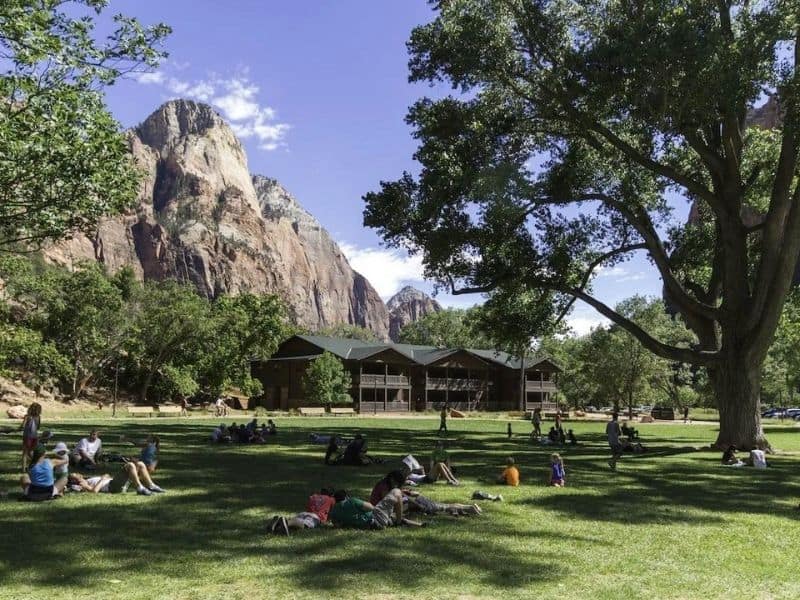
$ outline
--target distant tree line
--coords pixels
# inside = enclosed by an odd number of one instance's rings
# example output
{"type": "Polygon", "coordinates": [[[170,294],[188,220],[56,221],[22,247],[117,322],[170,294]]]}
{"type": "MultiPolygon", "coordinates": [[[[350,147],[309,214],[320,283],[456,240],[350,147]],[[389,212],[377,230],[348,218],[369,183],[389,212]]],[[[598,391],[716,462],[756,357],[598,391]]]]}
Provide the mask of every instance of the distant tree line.
{"type": "Polygon", "coordinates": [[[47,265],[35,257],[7,256],[0,259],[0,276],[5,286],[0,299],[0,370],[8,375],[12,371],[22,372],[34,387],[54,387],[73,399],[79,397],[88,386],[110,387],[115,382],[144,401],[160,400],[204,394],[216,394],[232,385],[251,395],[261,393],[261,384],[250,376],[249,359],[271,355],[290,331],[283,304],[276,296],[244,294],[209,300],[198,295],[194,288],[172,281],[140,283],[128,267],[110,276],[96,263],[80,264],[72,270],[47,265]]]}
{"type": "MultiPolygon", "coordinates": [[[[549,334],[527,337],[527,346],[508,338],[508,330],[498,326],[498,313],[491,303],[467,309],[448,309],[428,315],[404,327],[400,333],[400,342],[454,348],[494,348],[508,351],[519,356],[523,352],[549,356],[564,369],[559,385],[559,400],[573,408],[609,406],[622,410],[639,405],[662,405],[682,409],[686,407],[716,407],[715,396],[704,368],[661,358],[648,351],[626,330],[614,324],[599,326],[584,335],[577,336],[551,327],[549,334]]],[[[787,406],[794,404],[800,384],[800,291],[795,291],[788,299],[774,340],[765,363],[762,381],[762,397],[765,404],[787,406]]],[[[652,332],[661,340],[677,347],[691,347],[697,340],[678,318],[669,314],[662,300],[635,296],[617,304],[615,311],[652,332]]],[[[537,327],[521,328],[517,331],[535,331],[537,327]]],[[[506,320],[519,324],[523,321],[510,319],[507,313],[506,320]]]]}

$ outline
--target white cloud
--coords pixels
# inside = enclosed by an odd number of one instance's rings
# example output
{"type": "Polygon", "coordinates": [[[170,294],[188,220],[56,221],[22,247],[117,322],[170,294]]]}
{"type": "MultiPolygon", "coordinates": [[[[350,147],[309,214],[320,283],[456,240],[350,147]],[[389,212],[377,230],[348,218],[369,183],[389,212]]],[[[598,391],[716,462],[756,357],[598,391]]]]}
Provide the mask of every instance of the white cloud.
{"type": "Polygon", "coordinates": [[[609,320],[597,314],[596,316],[582,315],[577,316],[571,315],[566,317],[567,324],[576,336],[582,336],[589,333],[591,330],[600,326],[606,326],[610,324],[609,320]]]}
{"type": "MultiPolygon", "coordinates": [[[[228,121],[235,134],[241,138],[252,138],[256,140],[259,148],[269,152],[285,146],[285,138],[290,128],[289,124],[278,122],[275,109],[261,102],[259,98],[260,87],[251,80],[246,69],[228,78],[212,75],[205,79],[189,80],[167,75],[164,71],[136,74],[135,79],[141,84],[162,86],[174,97],[186,98],[208,103],[217,108],[228,121]]],[[[184,65],[180,67],[174,70],[186,69],[184,65]]]]}
{"type": "Polygon", "coordinates": [[[153,84],[160,84],[164,83],[165,77],[164,72],[156,71],[152,72],[137,73],[133,75],[134,78],[138,83],[146,85],[153,84]]]}
{"type": "Polygon", "coordinates": [[[360,248],[345,241],[338,244],[353,268],[365,277],[373,286],[381,297],[386,300],[398,291],[403,285],[424,281],[422,261],[420,256],[410,256],[396,250],[381,248],[360,248]]]}
{"type": "Polygon", "coordinates": [[[618,266],[610,267],[606,267],[600,266],[595,269],[596,277],[621,277],[627,275],[628,271],[622,267],[618,266]]]}

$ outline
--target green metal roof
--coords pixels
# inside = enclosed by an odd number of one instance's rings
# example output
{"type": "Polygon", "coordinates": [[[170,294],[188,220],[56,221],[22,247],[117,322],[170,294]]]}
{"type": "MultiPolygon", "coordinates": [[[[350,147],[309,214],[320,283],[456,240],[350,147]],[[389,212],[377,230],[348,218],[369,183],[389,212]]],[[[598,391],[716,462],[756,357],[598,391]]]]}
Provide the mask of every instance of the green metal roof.
{"type": "MultiPolygon", "coordinates": [[[[413,361],[421,365],[428,365],[461,350],[469,353],[480,359],[514,370],[519,370],[522,362],[519,358],[502,351],[487,349],[461,349],[457,348],[447,349],[431,346],[393,343],[367,342],[355,339],[305,335],[298,335],[297,337],[307,342],[335,355],[344,360],[364,360],[386,350],[393,350],[413,361]]],[[[524,366],[526,370],[546,361],[561,369],[556,363],[547,357],[530,357],[525,359],[524,366]]],[[[292,357],[284,357],[284,361],[292,357]]]]}

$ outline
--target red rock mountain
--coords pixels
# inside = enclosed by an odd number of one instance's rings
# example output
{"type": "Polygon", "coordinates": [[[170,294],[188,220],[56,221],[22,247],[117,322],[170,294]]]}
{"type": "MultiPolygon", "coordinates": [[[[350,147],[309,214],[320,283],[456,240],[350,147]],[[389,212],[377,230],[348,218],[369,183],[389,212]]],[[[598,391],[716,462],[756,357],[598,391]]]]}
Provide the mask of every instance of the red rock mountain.
{"type": "Polygon", "coordinates": [[[344,322],[372,329],[381,339],[387,339],[389,318],[386,306],[368,281],[352,269],[340,248],[323,227],[276,181],[249,173],[245,151],[231,129],[210,106],[180,99],[164,104],[129,134],[131,151],[145,174],[136,206],[126,214],[103,221],[95,238],[79,237],[46,250],[46,255],[51,261],[67,265],[80,259],[95,259],[104,263],[112,273],[129,264],[140,279],[155,280],[174,279],[190,283],[207,297],[245,292],[275,293],[284,299],[297,323],[313,330],[344,322]]]}
{"type": "Polygon", "coordinates": [[[443,310],[439,303],[426,294],[410,286],[405,286],[386,303],[389,310],[389,336],[392,341],[399,341],[400,330],[406,325],[416,321],[429,314],[443,310]]]}

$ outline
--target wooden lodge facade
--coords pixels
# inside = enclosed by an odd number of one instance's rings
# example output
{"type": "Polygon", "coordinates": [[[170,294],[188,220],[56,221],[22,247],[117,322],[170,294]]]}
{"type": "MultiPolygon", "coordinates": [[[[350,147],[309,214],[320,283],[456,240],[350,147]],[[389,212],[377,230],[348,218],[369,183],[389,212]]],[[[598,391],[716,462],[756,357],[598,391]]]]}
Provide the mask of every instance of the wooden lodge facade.
{"type": "MultiPolygon", "coordinates": [[[[427,346],[371,342],[350,339],[297,335],[283,342],[269,360],[256,360],[251,363],[252,375],[263,383],[265,406],[269,409],[286,409],[320,405],[316,399],[305,398],[302,383],[303,376],[308,365],[326,351],[338,357],[351,375],[352,385],[350,393],[360,413],[421,411],[427,409],[438,409],[445,403],[458,410],[516,410],[519,406],[522,364],[519,358],[495,350],[443,349],[427,346]]],[[[524,364],[526,383],[526,411],[539,407],[548,412],[557,409],[552,397],[557,389],[557,379],[561,369],[548,358],[528,358],[524,364]]]]}

